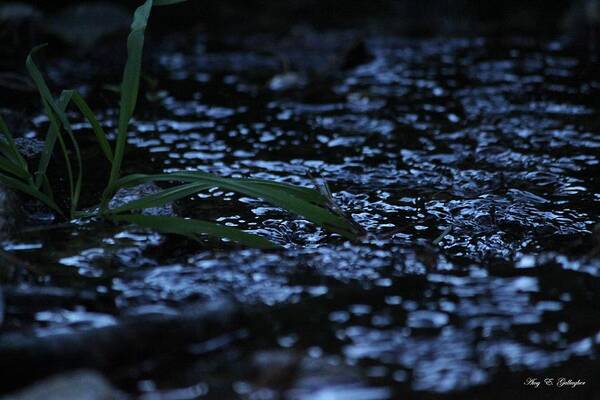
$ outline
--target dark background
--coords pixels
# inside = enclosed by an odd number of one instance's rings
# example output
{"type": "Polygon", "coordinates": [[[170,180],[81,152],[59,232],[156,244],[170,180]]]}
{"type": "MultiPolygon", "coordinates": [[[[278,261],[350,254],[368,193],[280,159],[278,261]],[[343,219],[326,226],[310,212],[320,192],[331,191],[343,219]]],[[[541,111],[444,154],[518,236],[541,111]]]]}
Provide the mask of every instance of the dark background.
{"type": "MultiPolygon", "coordinates": [[[[568,13],[577,13],[576,8],[580,8],[586,0],[535,0],[525,1],[511,0],[501,1],[455,0],[299,0],[292,1],[271,0],[189,0],[186,4],[166,7],[156,11],[158,17],[152,23],[152,27],[174,29],[200,25],[212,30],[285,30],[294,24],[307,23],[317,28],[361,28],[394,30],[401,33],[420,34],[503,34],[514,32],[549,34],[562,31],[568,13]]],[[[82,2],[72,0],[26,1],[50,14],[68,5],[82,2]]],[[[132,10],[143,1],[140,0],[111,1],[132,10]]]]}
{"type": "MultiPolygon", "coordinates": [[[[147,34],[148,48],[160,51],[157,44],[190,50],[201,34],[201,42],[208,53],[252,48],[257,51],[265,50],[265,41],[274,44],[286,37],[291,39],[287,44],[288,50],[303,42],[300,37],[312,38],[311,49],[328,47],[319,43],[321,37],[310,32],[349,32],[353,38],[350,43],[368,36],[399,35],[406,37],[506,37],[522,35],[529,38],[536,37],[543,41],[558,39],[565,45],[593,60],[599,59],[600,0],[532,0],[528,1],[432,0],[208,0],[189,0],[183,3],[154,9],[147,34]]],[[[144,0],[97,1],[55,0],[51,1],[20,0],[0,3],[0,96],[3,90],[33,91],[25,76],[24,61],[31,49],[41,43],[49,43],[48,48],[37,55],[42,66],[49,58],[74,60],[78,66],[72,83],[64,73],[62,83],[71,85],[85,76],[103,72],[101,80],[120,75],[126,53],[125,42],[133,12],[144,0]],[[30,14],[7,18],[2,9],[12,4],[31,6],[30,14]],[[94,32],[108,27],[103,33],[94,37],[94,32]],[[77,14],[80,9],[87,9],[88,15],[77,14]],[[95,4],[97,14],[88,14],[95,4]],[[89,71],[82,69],[86,61],[89,65],[89,71]]],[[[342,58],[353,46],[340,36],[334,52],[342,58]]],[[[149,56],[145,65],[152,69],[149,56]]]]}

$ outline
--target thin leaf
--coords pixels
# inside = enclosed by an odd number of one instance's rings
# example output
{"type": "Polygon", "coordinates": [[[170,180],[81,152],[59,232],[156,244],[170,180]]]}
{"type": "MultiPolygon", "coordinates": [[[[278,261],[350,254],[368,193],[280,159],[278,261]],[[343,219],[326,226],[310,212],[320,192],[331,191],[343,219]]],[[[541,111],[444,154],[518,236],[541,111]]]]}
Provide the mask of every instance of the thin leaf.
{"type": "Polygon", "coordinates": [[[50,182],[46,176],[45,175],[43,181],[42,185],[43,193],[47,194],[47,196],[53,200],[54,200],[54,195],[50,182]]]}
{"type": "Polygon", "coordinates": [[[37,173],[36,182],[37,187],[40,187],[44,179],[47,167],[57,139],[61,146],[69,171],[71,214],[76,211],[81,191],[83,171],[83,165],[78,144],[73,134],[70,123],[65,111],[71,99],[72,93],[66,92],[62,92],[58,102],[54,99],[39,69],[33,59],[33,54],[46,45],[42,45],[34,48],[29,54],[26,61],[26,66],[41,96],[45,112],[51,121],[50,127],[52,132],[48,135],[40,163],[40,168],[37,173]],[[75,156],[78,168],[78,174],[76,179],[74,179],[69,155],[65,144],[60,132],[61,126],[65,129],[75,151],[75,156]]]}
{"type": "Polygon", "coordinates": [[[192,195],[201,191],[209,189],[211,186],[201,183],[192,183],[166,189],[154,194],[149,195],[137,200],[132,201],[122,206],[108,210],[111,213],[120,213],[128,211],[152,208],[161,206],[192,195]]]}
{"type": "Polygon", "coordinates": [[[35,173],[35,183],[38,188],[42,187],[43,182],[48,179],[47,178],[46,174],[50,160],[53,154],[54,149],[57,138],[58,131],[49,127],[46,136],[38,164],[37,169],[35,173]]]}
{"type": "Polygon", "coordinates": [[[196,238],[200,235],[206,235],[218,238],[225,238],[247,246],[260,248],[271,249],[279,247],[270,241],[260,236],[247,233],[241,230],[210,222],[198,220],[164,216],[130,215],[118,215],[110,218],[118,222],[126,222],[134,224],[144,228],[152,229],[166,233],[171,233],[196,238]]]}
{"type": "Polygon", "coordinates": [[[97,140],[106,158],[112,163],[113,159],[113,155],[111,147],[107,139],[107,136],[92,110],[83,98],[77,91],[69,90],[68,92],[73,102],[91,125],[97,140]]]}
{"type": "Polygon", "coordinates": [[[153,4],[153,0],[147,0],[144,4],[136,9],[127,43],[128,55],[120,88],[121,93],[119,117],[115,150],[108,187],[109,193],[114,191],[113,183],[119,178],[127,139],[127,134],[129,123],[135,109],[138,95],[144,37],[145,31],[153,4]]]}
{"type": "MultiPolygon", "coordinates": [[[[76,212],[81,192],[83,177],[83,163],[79,146],[77,141],[72,131],[68,118],[64,112],[68,106],[74,93],[68,91],[61,93],[59,100],[59,108],[62,113],[61,121],[64,120],[63,125],[75,152],[75,158],[77,163],[78,173],[74,187],[72,187],[71,204],[71,216],[76,212]]],[[[63,152],[67,155],[67,150],[63,146],[63,152]]]]}
{"type": "Polygon", "coordinates": [[[4,170],[4,172],[11,174],[19,178],[26,180],[30,178],[28,171],[24,170],[18,165],[17,165],[11,160],[0,156],[0,170],[4,170]]]}
{"type": "Polygon", "coordinates": [[[254,184],[259,187],[268,188],[279,189],[304,200],[317,205],[324,205],[327,203],[325,198],[317,191],[313,189],[297,186],[285,183],[264,180],[252,179],[246,179],[236,178],[240,181],[250,184],[254,184]]]}
{"type": "Polygon", "coordinates": [[[11,150],[10,145],[6,140],[1,137],[0,138],[0,150],[1,156],[5,158],[10,162],[15,165],[16,161],[13,155],[11,150]]]}
{"type": "MultiPolygon", "coordinates": [[[[43,106],[44,110],[48,117],[50,121],[50,130],[51,134],[55,137],[59,144],[62,151],[63,156],[65,160],[65,164],[67,169],[67,176],[69,184],[71,202],[73,201],[74,193],[74,179],[71,162],[67,148],[63,138],[60,132],[60,124],[55,114],[45,100],[46,99],[42,99],[43,106]]],[[[44,179],[48,178],[44,175],[42,178],[42,184],[44,179]]]]}
{"type": "MultiPolygon", "coordinates": [[[[82,161],[78,145],[70,130],[67,130],[68,134],[75,149],[76,160],[78,165],[79,173],[75,181],[72,164],[68,149],[60,130],[60,121],[55,112],[50,108],[48,103],[43,98],[44,109],[50,121],[50,129],[53,130],[62,152],[65,162],[69,184],[70,194],[70,214],[73,215],[76,210],[82,184],[82,161]]],[[[63,92],[59,98],[58,105],[62,111],[66,108],[70,101],[70,94],[63,92]]]]}
{"type": "MultiPolygon", "coordinates": [[[[316,224],[322,226],[347,238],[352,239],[356,238],[356,229],[347,219],[325,208],[306,200],[306,190],[299,191],[295,189],[291,190],[288,185],[276,185],[262,181],[225,178],[204,173],[192,172],[177,172],[169,174],[149,175],[138,174],[125,177],[118,181],[119,186],[128,186],[153,181],[177,181],[203,183],[212,186],[230,190],[257,198],[260,198],[269,203],[306,218],[316,224]],[[302,196],[297,195],[302,192],[302,196]]],[[[313,190],[312,199],[323,195],[313,190]]]]}
{"type": "Polygon", "coordinates": [[[106,205],[109,196],[116,190],[115,183],[120,175],[127,139],[127,134],[129,123],[134,113],[138,97],[145,32],[153,5],[154,6],[165,6],[180,3],[188,0],[146,0],[146,2],[137,8],[134,15],[129,36],[127,42],[127,50],[128,54],[120,89],[121,96],[120,101],[120,108],[115,149],[111,171],[108,186],[103,195],[102,208],[106,205]]]}
{"type": "Polygon", "coordinates": [[[33,55],[41,49],[47,46],[47,44],[43,44],[33,48],[28,55],[26,62],[26,67],[40,95],[49,105],[55,112],[59,113],[58,106],[47,85],[39,69],[35,63],[33,59],[33,55]]]}
{"type": "Polygon", "coordinates": [[[312,204],[282,190],[240,181],[226,181],[218,184],[219,187],[224,188],[255,197],[263,199],[267,202],[304,217],[313,222],[340,234],[350,239],[355,238],[354,229],[345,219],[325,209],[312,204]]]}
{"type": "MultiPolygon", "coordinates": [[[[323,205],[327,203],[326,199],[317,191],[313,189],[297,186],[285,183],[256,179],[230,178],[219,178],[243,182],[249,184],[253,184],[261,188],[269,188],[281,190],[313,204],[318,205],[323,205]]],[[[203,176],[215,178],[216,176],[199,172],[175,172],[177,173],[151,175],[141,174],[133,174],[119,179],[116,183],[116,188],[127,187],[132,187],[144,183],[160,181],[174,181],[193,182],[197,180],[199,176],[203,176]]]]}
{"type": "Polygon", "coordinates": [[[10,132],[4,120],[0,114],[0,132],[5,136],[6,143],[0,141],[1,148],[4,155],[15,163],[20,165],[21,169],[28,171],[28,167],[27,163],[21,155],[17,147],[13,137],[10,132]]]}
{"type": "Polygon", "coordinates": [[[43,193],[38,190],[35,186],[29,185],[11,177],[5,175],[0,173],[0,182],[11,189],[19,191],[29,195],[37,199],[58,213],[62,215],[62,211],[60,209],[52,199],[43,193]]]}

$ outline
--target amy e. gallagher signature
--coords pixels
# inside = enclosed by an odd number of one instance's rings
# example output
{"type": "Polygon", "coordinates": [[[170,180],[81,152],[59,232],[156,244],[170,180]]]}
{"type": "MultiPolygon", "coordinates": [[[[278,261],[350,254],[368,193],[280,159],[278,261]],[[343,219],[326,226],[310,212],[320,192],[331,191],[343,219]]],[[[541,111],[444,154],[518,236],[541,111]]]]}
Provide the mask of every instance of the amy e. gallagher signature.
{"type": "Polygon", "coordinates": [[[529,377],[525,379],[524,384],[526,386],[530,386],[536,388],[543,386],[563,388],[568,388],[572,389],[586,384],[586,382],[579,379],[575,380],[568,378],[563,377],[555,378],[537,378],[529,377]]]}

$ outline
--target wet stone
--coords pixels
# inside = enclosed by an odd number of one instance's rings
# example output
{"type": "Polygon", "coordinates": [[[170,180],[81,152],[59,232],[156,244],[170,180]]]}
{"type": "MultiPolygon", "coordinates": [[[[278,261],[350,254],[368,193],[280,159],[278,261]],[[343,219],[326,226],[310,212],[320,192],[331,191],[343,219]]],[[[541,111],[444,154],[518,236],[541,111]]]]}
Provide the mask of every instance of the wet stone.
{"type": "Polygon", "coordinates": [[[15,139],[15,143],[18,150],[24,158],[29,160],[38,158],[41,154],[43,150],[44,146],[44,142],[40,140],[33,138],[26,138],[20,137],[15,139]]]}
{"type": "MultiPolygon", "coordinates": [[[[149,195],[155,194],[161,190],[155,183],[146,183],[130,188],[120,188],[109,203],[109,208],[116,208],[120,207],[149,195]]],[[[142,210],[142,214],[149,215],[173,216],[174,214],[173,208],[171,204],[167,204],[160,207],[148,208],[142,210]]]]}

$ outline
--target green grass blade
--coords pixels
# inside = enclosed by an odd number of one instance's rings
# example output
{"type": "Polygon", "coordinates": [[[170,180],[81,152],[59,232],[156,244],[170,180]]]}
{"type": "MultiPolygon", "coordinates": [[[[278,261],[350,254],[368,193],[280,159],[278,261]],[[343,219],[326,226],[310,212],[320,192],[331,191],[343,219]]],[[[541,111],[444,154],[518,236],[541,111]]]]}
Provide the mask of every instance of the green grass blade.
{"type": "Polygon", "coordinates": [[[4,120],[0,117],[0,132],[4,136],[0,136],[0,152],[4,157],[0,157],[0,169],[19,178],[27,180],[31,178],[27,164],[18,151],[16,144],[4,120]]]}
{"type": "Polygon", "coordinates": [[[107,136],[92,110],[80,94],[76,91],[70,89],[69,93],[72,101],[90,124],[98,142],[106,158],[112,163],[113,159],[113,155],[111,147],[107,139],[107,136]]]}
{"type": "Polygon", "coordinates": [[[51,121],[50,126],[50,131],[45,144],[36,178],[36,184],[38,188],[42,185],[50,158],[51,158],[57,138],[61,146],[69,171],[71,214],[76,211],[80,195],[82,183],[83,167],[79,146],[73,134],[70,123],[65,111],[71,99],[71,93],[67,92],[62,92],[58,102],[54,99],[39,69],[33,59],[33,54],[46,45],[42,45],[34,48],[29,54],[26,61],[26,67],[40,94],[44,107],[45,112],[51,121]],[[65,144],[60,132],[61,126],[65,129],[75,151],[75,156],[78,168],[78,174],[77,179],[74,179],[69,155],[65,144]]]}
{"type": "Polygon", "coordinates": [[[322,198],[321,194],[315,190],[309,197],[306,190],[290,190],[289,185],[278,185],[265,181],[224,178],[204,173],[192,172],[177,172],[172,174],[144,175],[140,174],[128,176],[118,181],[120,185],[128,186],[153,181],[177,181],[203,183],[208,186],[217,187],[230,190],[257,198],[260,198],[269,203],[282,208],[288,211],[302,216],[314,223],[350,239],[356,239],[356,228],[346,218],[307,200],[307,197],[316,198],[322,198]],[[303,196],[297,196],[300,192],[303,196]]]}
{"type": "Polygon", "coordinates": [[[0,157],[0,169],[7,173],[11,174],[19,178],[27,180],[31,177],[28,171],[24,170],[18,165],[14,163],[14,161],[4,157],[0,157]]]}
{"type": "Polygon", "coordinates": [[[268,249],[278,248],[278,246],[270,241],[260,236],[247,233],[241,230],[210,222],[176,217],[160,216],[134,215],[118,215],[110,218],[118,222],[126,222],[134,224],[144,228],[196,238],[200,235],[207,235],[212,237],[228,239],[247,246],[268,249]]]}
{"type": "Polygon", "coordinates": [[[128,54],[120,89],[121,93],[119,118],[117,132],[117,137],[108,188],[109,194],[114,191],[113,185],[119,177],[126,145],[129,122],[134,112],[138,96],[144,38],[145,31],[153,4],[153,0],[147,0],[144,4],[136,9],[127,43],[127,48],[128,54]]]}
{"type": "Polygon", "coordinates": [[[9,143],[2,138],[0,136],[0,156],[3,157],[13,164],[16,162],[16,161],[12,153],[9,143]]]}
{"type": "Polygon", "coordinates": [[[19,165],[23,170],[28,171],[28,167],[27,163],[18,150],[15,142],[13,137],[4,120],[0,114],[0,133],[2,133],[5,139],[5,142],[0,139],[0,150],[4,154],[6,158],[10,159],[14,163],[19,165]]]}
{"type": "Polygon", "coordinates": [[[103,196],[102,207],[106,206],[109,196],[113,194],[116,189],[115,184],[120,175],[127,139],[127,134],[129,123],[135,110],[138,96],[141,70],[142,56],[146,29],[151,12],[153,6],[165,6],[184,2],[185,0],[146,0],[143,4],[136,9],[127,42],[127,59],[123,74],[120,90],[121,95],[120,102],[120,108],[116,142],[109,182],[103,196]]]}
{"type": "MultiPolygon", "coordinates": [[[[235,181],[246,182],[244,183],[253,184],[260,188],[269,188],[281,190],[313,204],[318,205],[324,205],[328,202],[321,193],[313,189],[293,185],[285,183],[255,179],[231,178],[220,178],[235,181]]],[[[151,175],[139,174],[135,174],[129,175],[120,179],[116,182],[116,187],[131,187],[144,183],[160,181],[174,181],[193,182],[197,180],[199,176],[215,178],[214,175],[197,172],[175,172],[177,173],[151,175]]]]}
{"type": "Polygon", "coordinates": [[[269,188],[281,190],[316,205],[325,205],[328,201],[316,190],[312,189],[279,182],[253,179],[238,179],[239,181],[255,185],[260,188],[269,188]]]}
{"type": "Polygon", "coordinates": [[[37,169],[35,173],[35,183],[38,188],[42,187],[44,180],[48,180],[46,174],[49,164],[51,158],[54,150],[57,138],[57,130],[49,127],[46,136],[38,164],[37,169]]]}
{"type": "MultiPolygon", "coordinates": [[[[57,140],[61,149],[63,156],[65,160],[65,164],[67,169],[67,176],[69,184],[70,193],[71,201],[73,201],[74,193],[74,179],[71,162],[70,158],[69,153],[64,140],[60,132],[60,124],[57,119],[55,113],[51,109],[47,102],[43,99],[42,101],[44,110],[48,117],[50,121],[50,130],[52,134],[57,140]]],[[[44,175],[43,179],[48,179],[44,175]]]]}
{"type": "Polygon", "coordinates": [[[58,213],[62,215],[62,211],[60,209],[52,199],[43,193],[38,190],[34,185],[24,183],[18,180],[0,173],[0,182],[9,188],[22,192],[31,196],[37,199],[58,213]]]}
{"type": "MultiPolygon", "coordinates": [[[[65,112],[72,98],[74,92],[70,91],[63,91],[58,101],[58,107],[63,117],[59,119],[66,121],[63,125],[75,152],[75,158],[77,163],[78,173],[76,181],[71,184],[71,217],[77,211],[77,207],[81,192],[83,176],[83,164],[79,146],[70,126],[70,122],[69,122],[65,112]]],[[[59,141],[68,166],[70,166],[70,159],[67,148],[60,133],[59,136],[59,141]]]]}
{"type": "MultiPolygon", "coordinates": [[[[46,178],[46,172],[53,153],[57,138],[57,130],[49,128],[46,136],[44,145],[35,176],[35,183],[38,189],[42,186],[43,182],[46,178]]],[[[30,75],[31,76],[42,99],[43,104],[46,103],[50,104],[54,103],[54,99],[39,69],[33,60],[33,54],[46,46],[45,44],[33,48],[28,55],[26,62],[26,66],[30,75]]]]}
{"type": "Polygon", "coordinates": [[[26,67],[33,81],[41,96],[44,100],[48,102],[52,109],[56,112],[58,107],[39,69],[35,63],[33,59],[33,55],[41,49],[47,46],[43,44],[33,48],[28,55],[26,62],[26,67]]]}
{"type": "Polygon", "coordinates": [[[43,180],[42,188],[43,192],[44,193],[50,198],[53,200],[54,200],[54,195],[50,182],[46,176],[45,176],[43,180]]]}
{"type": "Polygon", "coordinates": [[[42,99],[47,102],[50,108],[56,115],[59,119],[60,123],[66,130],[70,131],[70,123],[64,111],[65,111],[68,100],[65,105],[64,103],[60,105],[52,95],[42,74],[33,59],[33,55],[38,51],[46,46],[45,44],[35,47],[31,50],[26,60],[26,67],[42,99]]]}
{"type": "Polygon", "coordinates": [[[318,191],[313,189],[307,188],[285,183],[278,182],[259,179],[235,178],[221,178],[211,174],[200,172],[183,172],[179,173],[175,173],[179,176],[189,175],[194,179],[200,177],[204,177],[208,179],[226,179],[232,182],[238,182],[242,184],[246,184],[255,186],[260,189],[265,190],[271,189],[275,190],[279,190],[314,204],[317,205],[324,205],[327,203],[327,199],[318,191]]]}
{"type": "Polygon", "coordinates": [[[231,190],[264,200],[272,204],[304,217],[317,224],[323,226],[348,238],[355,238],[354,227],[344,218],[326,209],[313,204],[299,197],[285,189],[272,185],[257,184],[256,180],[248,182],[244,180],[223,178],[209,175],[203,173],[187,172],[172,174],[178,176],[190,176],[222,188],[231,190]]]}
{"type": "Polygon", "coordinates": [[[108,210],[109,213],[119,213],[136,210],[158,207],[192,195],[201,191],[209,189],[211,186],[201,183],[191,183],[172,188],[166,189],[154,194],[146,196],[140,199],[132,201],[120,207],[108,210]]]}
{"type": "MultiPolygon", "coordinates": [[[[71,161],[67,147],[60,131],[60,122],[53,110],[46,100],[42,97],[42,102],[44,110],[49,119],[50,123],[48,136],[43,148],[41,163],[44,163],[40,167],[39,171],[43,170],[45,172],[37,174],[36,183],[37,188],[42,187],[49,188],[49,185],[43,185],[49,181],[45,173],[56,142],[58,142],[65,161],[67,172],[67,176],[69,184],[71,207],[71,212],[76,208],[77,196],[76,187],[81,185],[81,174],[78,180],[77,186],[75,183],[71,161]]],[[[70,100],[66,97],[61,96],[59,102],[61,107],[67,105],[70,100]]],[[[51,191],[46,194],[51,196],[51,191]]]]}
{"type": "Polygon", "coordinates": [[[293,213],[300,215],[317,224],[322,226],[347,238],[351,239],[355,239],[354,227],[344,218],[333,213],[325,208],[319,207],[297,197],[282,190],[258,185],[251,183],[230,181],[219,184],[217,186],[258,198],[260,198],[269,203],[282,208],[293,213]]]}

